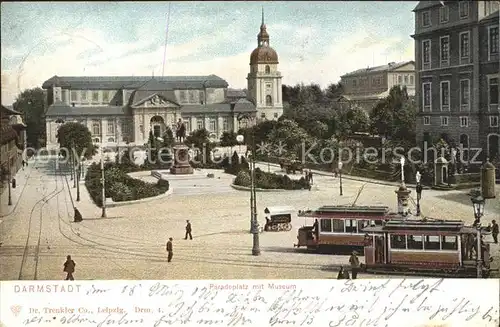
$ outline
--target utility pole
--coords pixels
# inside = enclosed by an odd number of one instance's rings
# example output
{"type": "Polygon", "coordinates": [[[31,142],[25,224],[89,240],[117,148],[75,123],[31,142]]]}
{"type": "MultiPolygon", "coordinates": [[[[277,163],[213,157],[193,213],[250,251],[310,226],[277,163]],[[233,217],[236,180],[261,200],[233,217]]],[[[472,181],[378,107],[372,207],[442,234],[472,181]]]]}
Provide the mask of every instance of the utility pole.
{"type": "Polygon", "coordinates": [[[77,194],[76,201],[79,202],[80,200],[80,188],[79,184],[80,178],[80,172],[81,168],[80,166],[80,162],[78,162],[77,165],[77,179],[76,177],[77,183],[77,194]]]}
{"type": "Polygon", "coordinates": [[[10,161],[11,163],[11,159],[9,156],[8,161],[8,204],[9,206],[12,205],[11,187],[11,178],[12,180],[11,172],[11,168],[10,161]]]}

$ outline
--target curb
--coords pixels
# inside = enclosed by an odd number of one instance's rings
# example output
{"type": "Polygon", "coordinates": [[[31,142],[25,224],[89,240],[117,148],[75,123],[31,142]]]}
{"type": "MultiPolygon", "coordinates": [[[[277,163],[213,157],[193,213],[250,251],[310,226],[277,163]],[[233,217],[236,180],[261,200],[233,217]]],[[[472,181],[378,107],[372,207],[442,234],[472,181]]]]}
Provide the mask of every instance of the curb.
{"type": "MultiPolygon", "coordinates": [[[[304,189],[287,190],[285,189],[269,189],[255,188],[255,191],[258,192],[280,192],[299,191],[308,191],[310,190],[304,189]]],[[[246,187],[238,185],[235,185],[233,182],[230,186],[235,189],[241,191],[250,191],[251,189],[250,187],[246,187]]]]}
{"type": "Polygon", "coordinates": [[[169,187],[169,190],[164,193],[154,197],[150,197],[136,200],[115,202],[113,201],[109,202],[106,202],[106,207],[109,208],[118,207],[122,206],[129,205],[144,203],[170,196],[173,192],[173,188],[169,187]]]}

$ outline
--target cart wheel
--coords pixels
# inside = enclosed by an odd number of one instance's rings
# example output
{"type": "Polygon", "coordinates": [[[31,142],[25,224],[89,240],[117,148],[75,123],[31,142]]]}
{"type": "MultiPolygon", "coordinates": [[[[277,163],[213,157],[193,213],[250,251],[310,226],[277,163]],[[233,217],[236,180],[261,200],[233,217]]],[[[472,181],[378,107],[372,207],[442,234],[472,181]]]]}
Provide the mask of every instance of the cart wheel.
{"type": "Polygon", "coordinates": [[[291,231],[292,229],[292,224],[288,223],[287,225],[286,223],[285,231],[291,231]]]}

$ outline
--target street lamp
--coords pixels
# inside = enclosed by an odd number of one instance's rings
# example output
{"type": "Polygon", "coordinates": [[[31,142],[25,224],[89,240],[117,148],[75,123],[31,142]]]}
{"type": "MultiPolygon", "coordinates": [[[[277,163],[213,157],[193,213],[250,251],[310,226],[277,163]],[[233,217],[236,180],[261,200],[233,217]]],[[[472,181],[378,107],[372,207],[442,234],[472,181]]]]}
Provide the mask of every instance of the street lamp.
{"type": "Polygon", "coordinates": [[[342,170],[343,164],[340,160],[340,158],[338,162],[339,179],[340,185],[339,183],[340,193],[341,197],[343,195],[342,178],[342,170]]]}
{"type": "Polygon", "coordinates": [[[473,226],[477,227],[476,228],[477,234],[476,233],[477,245],[476,255],[477,261],[477,278],[482,278],[482,268],[481,261],[482,263],[481,254],[481,226],[480,219],[484,214],[484,210],[485,200],[481,195],[470,198],[473,205],[474,214],[475,220],[473,226]]]}
{"type": "Polygon", "coordinates": [[[417,200],[417,209],[416,215],[419,216],[420,216],[421,213],[420,208],[420,202],[422,190],[422,187],[420,182],[421,180],[421,174],[418,170],[415,177],[416,177],[417,186],[416,184],[417,200]]]}
{"type": "Polygon", "coordinates": [[[101,217],[104,218],[106,217],[106,206],[105,187],[105,182],[104,163],[104,159],[103,157],[104,153],[101,146],[100,164],[101,166],[101,173],[102,193],[102,213],[101,217]]]}
{"type": "MultiPolygon", "coordinates": [[[[252,127],[252,154],[250,158],[250,163],[249,163],[251,183],[250,195],[251,227],[251,232],[253,236],[253,240],[252,255],[257,256],[261,254],[259,242],[260,244],[257,216],[256,196],[255,179],[255,139],[254,130],[252,127]]],[[[242,143],[244,140],[244,135],[237,135],[236,139],[238,143],[242,143]]]]}
{"type": "Polygon", "coordinates": [[[74,176],[73,180],[74,182],[73,188],[76,188],[77,186],[77,172],[75,153],[76,153],[75,148],[74,142],[72,142],[72,152],[73,152],[70,157],[71,157],[72,161],[71,163],[72,165],[74,176]]]}
{"type": "Polygon", "coordinates": [[[77,163],[77,172],[76,176],[77,188],[77,194],[76,201],[79,202],[80,200],[80,187],[81,169],[81,163],[83,159],[83,156],[82,156],[77,163]]]}

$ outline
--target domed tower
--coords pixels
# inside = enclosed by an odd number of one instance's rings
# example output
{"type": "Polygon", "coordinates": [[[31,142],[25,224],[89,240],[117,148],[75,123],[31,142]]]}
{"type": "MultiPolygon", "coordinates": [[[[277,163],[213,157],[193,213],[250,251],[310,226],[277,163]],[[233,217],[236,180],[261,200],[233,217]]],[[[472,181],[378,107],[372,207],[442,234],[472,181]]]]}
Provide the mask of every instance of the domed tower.
{"type": "Polygon", "coordinates": [[[257,37],[258,43],[258,47],[252,51],[250,58],[250,71],[247,77],[248,89],[248,96],[256,105],[258,119],[277,120],[283,114],[282,91],[282,76],[278,69],[278,56],[276,52],[269,44],[269,38],[264,21],[264,10],[262,10],[262,22],[260,28],[260,32],[257,37]]]}

